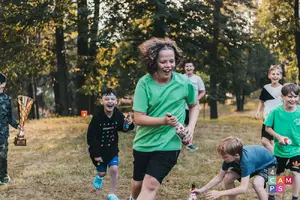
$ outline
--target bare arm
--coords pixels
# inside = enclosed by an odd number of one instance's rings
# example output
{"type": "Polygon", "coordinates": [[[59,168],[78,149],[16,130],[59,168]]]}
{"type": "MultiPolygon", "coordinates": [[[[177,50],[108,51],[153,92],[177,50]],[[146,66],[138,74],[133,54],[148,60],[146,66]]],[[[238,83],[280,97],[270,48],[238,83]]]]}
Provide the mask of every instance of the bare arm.
{"type": "Polygon", "coordinates": [[[199,113],[199,103],[195,103],[197,104],[189,105],[188,104],[189,108],[189,119],[190,119],[189,123],[185,129],[186,137],[185,135],[185,140],[187,141],[191,141],[193,137],[195,126],[197,122],[199,113]]]}
{"type": "Polygon", "coordinates": [[[152,117],[145,114],[147,113],[145,113],[134,111],[134,120],[137,125],[142,126],[150,126],[165,125],[176,126],[177,122],[177,118],[173,116],[169,117],[168,116],[162,117],[152,117]]]}
{"type": "Polygon", "coordinates": [[[241,183],[238,187],[227,190],[219,191],[214,190],[209,192],[207,195],[207,199],[216,199],[222,196],[235,195],[246,193],[247,191],[250,179],[250,176],[248,176],[241,179],[241,183]]]}
{"type": "Polygon", "coordinates": [[[197,99],[198,102],[206,93],[206,91],[204,90],[199,90],[198,93],[198,95],[196,99],[197,99]]]}
{"type": "Polygon", "coordinates": [[[266,132],[267,132],[271,135],[277,139],[280,144],[285,145],[286,144],[284,140],[284,137],[275,132],[272,127],[266,126],[265,128],[266,132]]]}
{"type": "Polygon", "coordinates": [[[263,101],[259,100],[258,106],[255,114],[255,119],[259,120],[260,118],[260,113],[262,110],[264,106],[264,105],[263,101]]]}
{"type": "Polygon", "coordinates": [[[204,193],[210,189],[216,186],[221,182],[222,182],[224,177],[226,173],[227,172],[221,169],[218,174],[217,176],[216,176],[207,183],[206,185],[199,189],[196,189],[195,192],[201,194],[199,193],[204,193]]]}

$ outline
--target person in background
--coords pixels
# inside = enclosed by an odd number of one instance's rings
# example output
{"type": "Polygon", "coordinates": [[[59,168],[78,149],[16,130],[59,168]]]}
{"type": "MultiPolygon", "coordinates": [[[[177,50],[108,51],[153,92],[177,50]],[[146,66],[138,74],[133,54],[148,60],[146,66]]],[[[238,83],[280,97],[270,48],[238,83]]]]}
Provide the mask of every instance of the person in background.
{"type": "MultiPolygon", "coordinates": [[[[198,76],[194,74],[195,67],[194,67],[193,63],[188,61],[185,64],[184,70],[185,68],[185,73],[184,75],[188,77],[193,84],[195,88],[196,94],[197,92],[197,96],[196,99],[198,104],[202,97],[203,98],[206,93],[206,92],[203,80],[198,76]]],[[[191,151],[195,151],[199,149],[198,148],[195,144],[192,143],[192,144],[186,146],[187,149],[191,151]]],[[[185,122],[184,122],[187,126],[189,123],[189,108],[190,107],[186,106],[186,115],[185,122]]],[[[200,109],[200,106],[199,107],[200,109]]]]}

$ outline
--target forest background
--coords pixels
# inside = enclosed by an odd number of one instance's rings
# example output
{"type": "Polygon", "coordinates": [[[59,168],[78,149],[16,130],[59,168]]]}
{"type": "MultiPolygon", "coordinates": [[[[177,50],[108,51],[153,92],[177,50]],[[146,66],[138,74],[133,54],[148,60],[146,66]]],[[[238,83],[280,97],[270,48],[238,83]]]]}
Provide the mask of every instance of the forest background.
{"type": "MultiPolygon", "coordinates": [[[[8,86],[6,91],[15,99],[17,95],[22,94],[32,97],[34,101],[31,117],[37,119],[50,113],[61,116],[79,115],[82,110],[87,110],[90,115],[94,112],[97,98],[103,87],[111,87],[117,89],[118,97],[130,103],[138,79],[146,73],[146,69],[139,63],[138,46],[144,41],[152,37],[169,37],[177,42],[178,46],[183,49],[186,59],[194,62],[197,74],[201,76],[204,81],[208,92],[202,103],[207,103],[210,107],[210,119],[218,119],[218,103],[224,103],[227,98],[234,98],[238,112],[244,110],[245,97],[268,82],[267,71],[271,64],[280,64],[284,70],[284,82],[298,82],[300,52],[299,5],[299,0],[270,0],[266,1],[232,0],[138,0],[134,1],[126,0],[0,0],[0,71],[8,76],[8,86]]],[[[176,71],[183,72],[183,66],[179,66],[176,71]]]]}

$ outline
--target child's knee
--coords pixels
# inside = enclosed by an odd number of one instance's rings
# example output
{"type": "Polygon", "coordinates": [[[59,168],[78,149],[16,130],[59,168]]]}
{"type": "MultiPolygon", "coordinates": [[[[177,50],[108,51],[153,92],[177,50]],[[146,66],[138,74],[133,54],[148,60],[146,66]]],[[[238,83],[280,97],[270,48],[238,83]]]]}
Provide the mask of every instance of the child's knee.
{"type": "Polygon", "coordinates": [[[252,182],[253,187],[256,191],[259,190],[264,190],[264,180],[262,179],[254,179],[253,184],[252,182]]]}
{"type": "Polygon", "coordinates": [[[234,182],[234,181],[238,179],[237,178],[234,174],[230,173],[227,173],[225,176],[223,182],[224,180],[224,184],[230,184],[234,182]]]}
{"type": "MultiPolygon", "coordinates": [[[[160,184],[157,179],[151,176],[144,176],[146,177],[143,182],[145,183],[142,183],[146,185],[145,186],[148,190],[152,191],[156,191],[158,188],[160,184]]],[[[144,185],[143,186],[144,188],[144,185]]]]}
{"type": "Polygon", "coordinates": [[[98,172],[98,176],[100,177],[104,177],[106,174],[106,172],[98,172]]]}
{"type": "Polygon", "coordinates": [[[292,171],[293,175],[294,175],[294,179],[296,179],[300,181],[300,172],[292,171]]]}
{"type": "Polygon", "coordinates": [[[112,173],[117,173],[118,171],[118,166],[114,165],[110,167],[111,174],[112,173]]]}

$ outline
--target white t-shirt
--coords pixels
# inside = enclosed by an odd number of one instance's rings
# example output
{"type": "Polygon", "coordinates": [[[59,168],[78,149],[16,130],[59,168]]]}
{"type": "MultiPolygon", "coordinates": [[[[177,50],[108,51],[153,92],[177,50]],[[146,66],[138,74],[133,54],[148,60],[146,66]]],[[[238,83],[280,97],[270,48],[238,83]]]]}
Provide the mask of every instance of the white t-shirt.
{"type": "MultiPolygon", "coordinates": [[[[194,86],[194,87],[196,91],[198,97],[199,91],[205,91],[205,88],[203,80],[198,76],[194,74],[191,76],[187,76],[185,73],[184,76],[188,77],[191,81],[194,86]]],[[[187,105],[186,104],[186,109],[189,109],[187,105]]]]}
{"type": "Polygon", "coordinates": [[[281,93],[282,85],[279,86],[275,88],[272,87],[271,84],[268,84],[264,86],[261,92],[259,99],[264,102],[264,119],[267,119],[267,117],[270,111],[279,106],[283,104],[283,102],[281,98],[281,93]]]}

